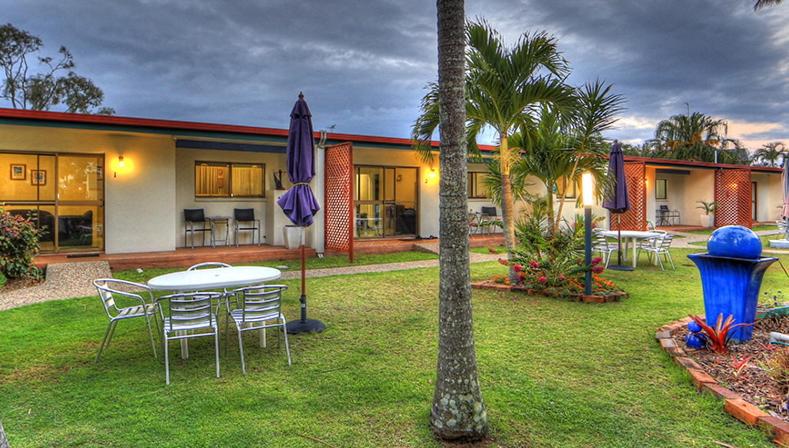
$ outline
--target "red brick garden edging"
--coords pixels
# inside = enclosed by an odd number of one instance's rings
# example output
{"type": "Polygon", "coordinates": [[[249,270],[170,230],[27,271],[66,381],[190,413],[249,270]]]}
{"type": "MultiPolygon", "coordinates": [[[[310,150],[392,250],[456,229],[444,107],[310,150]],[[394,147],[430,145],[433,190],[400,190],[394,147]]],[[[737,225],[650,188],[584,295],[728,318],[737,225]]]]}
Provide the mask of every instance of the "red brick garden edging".
{"type": "MultiPolygon", "coordinates": [[[[479,289],[488,289],[502,291],[524,292],[533,295],[540,295],[548,297],[555,297],[538,292],[524,287],[508,285],[485,280],[471,283],[472,288],[479,289]]],[[[605,295],[600,295],[596,294],[590,295],[580,295],[568,299],[586,303],[600,303],[617,302],[624,298],[628,297],[627,293],[622,292],[605,295]]]]}
{"type": "Polygon", "coordinates": [[[721,385],[712,377],[703,371],[703,367],[686,355],[685,350],[677,345],[672,337],[672,333],[678,329],[685,326],[692,320],[688,317],[666,325],[658,329],[655,336],[661,346],[673,359],[679,365],[687,370],[698,392],[705,392],[710,393],[724,401],[724,410],[739,420],[750,426],[758,426],[768,431],[773,437],[773,442],[780,446],[789,447],[789,424],[781,418],[769,415],[754,405],[746,401],[737,393],[721,385]]]}

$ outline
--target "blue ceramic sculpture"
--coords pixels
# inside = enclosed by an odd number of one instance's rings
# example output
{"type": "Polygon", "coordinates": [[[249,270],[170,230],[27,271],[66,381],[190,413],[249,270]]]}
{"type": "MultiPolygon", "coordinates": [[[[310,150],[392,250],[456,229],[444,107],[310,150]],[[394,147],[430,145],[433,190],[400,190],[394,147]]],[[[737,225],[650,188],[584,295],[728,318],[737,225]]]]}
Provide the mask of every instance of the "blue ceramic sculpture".
{"type": "MultiPolygon", "coordinates": [[[[730,315],[734,315],[734,323],[752,324],[755,320],[758,295],[765,271],[778,258],[761,257],[761,243],[757,235],[748,228],[740,226],[725,226],[714,231],[708,242],[708,253],[687,255],[699,269],[702,282],[706,322],[713,327],[720,313],[724,319],[730,315]]],[[[751,326],[741,326],[732,330],[731,337],[733,342],[744,342],[751,339],[753,330],[751,326]]]]}

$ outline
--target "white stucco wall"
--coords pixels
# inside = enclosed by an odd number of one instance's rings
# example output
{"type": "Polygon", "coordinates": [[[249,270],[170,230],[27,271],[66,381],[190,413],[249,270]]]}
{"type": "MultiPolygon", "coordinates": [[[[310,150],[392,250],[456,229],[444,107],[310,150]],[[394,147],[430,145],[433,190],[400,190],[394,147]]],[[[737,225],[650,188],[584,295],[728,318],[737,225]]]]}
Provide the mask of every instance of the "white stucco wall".
{"type": "Polygon", "coordinates": [[[174,141],[170,136],[116,131],[104,131],[73,129],[56,127],[3,125],[0,129],[0,149],[39,152],[78,153],[105,154],[105,253],[117,253],[173,250],[175,246],[175,148],[174,141]],[[123,155],[126,163],[126,169],[113,177],[118,155],[123,155]]]}
{"type": "Polygon", "coordinates": [[[757,214],[757,221],[762,222],[772,222],[779,218],[780,209],[783,199],[783,194],[781,190],[781,175],[778,173],[752,173],[752,181],[757,183],[757,193],[758,197],[757,214]]]}
{"type": "MultiPolygon", "coordinates": [[[[261,234],[264,238],[263,242],[270,244],[282,244],[281,233],[281,226],[276,226],[274,213],[284,215],[275,203],[278,192],[274,190],[273,173],[280,169],[285,170],[285,154],[241,151],[182,149],[175,150],[175,181],[176,189],[174,239],[178,247],[184,247],[184,217],[183,210],[189,208],[204,208],[206,216],[222,216],[233,217],[233,208],[253,208],[257,219],[261,220],[263,227],[261,234]],[[195,161],[208,162],[221,162],[254,163],[265,165],[265,198],[196,198],[194,188],[195,161]]],[[[242,244],[251,242],[251,232],[244,232],[239,240],[242,244]]],[[[288,188],[287,173],[283,173],[284,188],[288,188]]],[[[198,235],[194,244],[199,245],[202,238],[198,235]]],[[[233,234],[231,229],[229,239],[233,243],[233,234]]],[[[224,233],[220,228],[220,232],[224,237],[224,233]]]]}

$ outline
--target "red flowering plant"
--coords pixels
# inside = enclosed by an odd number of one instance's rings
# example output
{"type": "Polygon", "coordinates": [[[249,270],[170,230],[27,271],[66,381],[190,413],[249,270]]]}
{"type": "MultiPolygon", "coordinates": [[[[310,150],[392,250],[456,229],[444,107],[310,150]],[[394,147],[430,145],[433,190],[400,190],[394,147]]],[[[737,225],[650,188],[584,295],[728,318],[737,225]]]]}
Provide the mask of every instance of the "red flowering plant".
{"type": "Polygon", "coordinates": [[[17,278],[28,277],[37,278],[41,276],[40,270],[35,267],[32,260],[39,250],[39,243],[40,231],[30,217],[11,214],[0,209],[0,272],[9,278],[17,278]]]}
{"type": "MultiPolygon", "coordinates": [[[[547,228],[537,217],[528,217],[517,224],[516,233],[519,244],[512,257],[513,269],[516,274],[516,282],[512,285],[547,295],[565,297],[576,297],[584,292],[585,275],[588,270],[593,273],[593,293],[603,295],[622,291],[614,283],[600,276],[605,271],[604,260],[600,257],[593,258],[590,265],[586,266],[583,259],[583,219],[574,226],[564,226],[556,233],[552,235],[548,233],[547,228]]],[[[497,276],[499,283],[511,283],[505,276],[497,276]]],[[[507,267],[511,262],[503,258],[498,261],[507,267]]]]}

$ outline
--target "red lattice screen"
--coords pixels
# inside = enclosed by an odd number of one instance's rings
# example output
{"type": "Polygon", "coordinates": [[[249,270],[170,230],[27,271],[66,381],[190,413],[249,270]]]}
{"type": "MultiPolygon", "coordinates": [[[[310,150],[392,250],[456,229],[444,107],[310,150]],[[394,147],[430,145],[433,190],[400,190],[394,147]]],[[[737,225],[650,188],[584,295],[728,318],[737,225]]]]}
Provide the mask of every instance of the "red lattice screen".
{"type": "Polygon", "coordinates": [[[325,151],[325,188],[324,209],[325,213],[324,238],[326,251],[347,252],[352,263],[353,259],[353,186],[354,175],[352,143],[343,143],[327,147],[325,151]]]}
{"type": "Polygon", "coordinates": [[[716,227],[728,225],[741,225],[751,228],[752,222],[751,173],[749,169],[722,169],[715,172],[715,199],[716,203],[715,220],[716,227]]]}
{"type": "Polygon", "coordinates": [[[647,197],[646,188],[646,168],[644,163],[625,163],[625,174],[627,185],[628,196],[630,203],[630,208],[627,212],[620,214],[610,214],[610,229],[615,230],[620,229],[618,224],[621,219],[621,230],[647,230],[647,221],[646,214],[647,206],[646,201],[647,197]]]}

